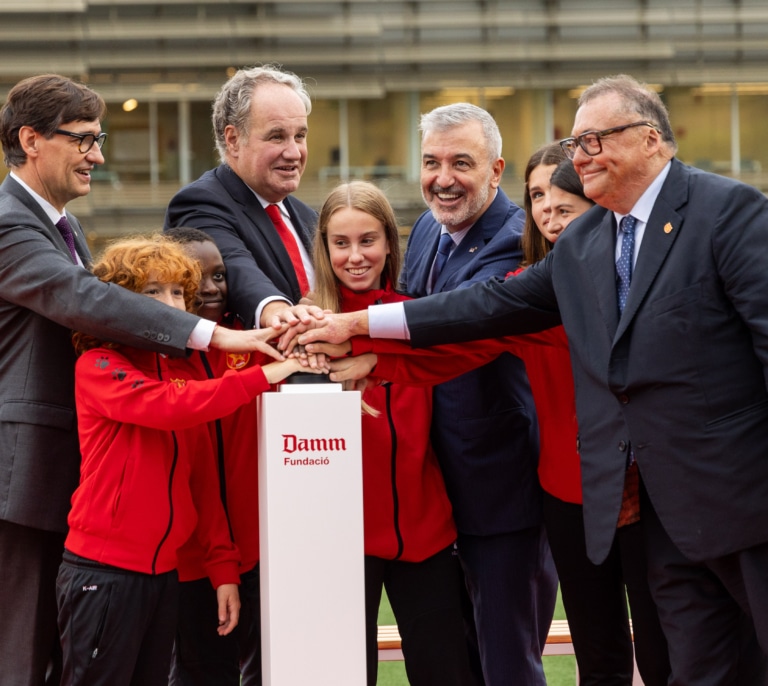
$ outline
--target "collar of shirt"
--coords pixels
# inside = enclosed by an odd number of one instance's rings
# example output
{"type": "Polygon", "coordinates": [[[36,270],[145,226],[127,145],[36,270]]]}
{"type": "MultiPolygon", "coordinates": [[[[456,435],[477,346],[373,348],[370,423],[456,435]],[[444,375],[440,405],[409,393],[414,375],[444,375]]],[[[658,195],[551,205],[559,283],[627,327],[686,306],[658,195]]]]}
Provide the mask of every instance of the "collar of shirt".
{"type": "Polygon", "coordinates": [[[24,188],[35,200],[40,206],[53,224],[55,226],[63,215],[49,202],[35,191],[17,175],[12,170],[9,175],[24,188]]]}
{"type": "Polygon", "coordinates": [[[265,210],[268,205],[273,204],[277,205],[279,209],[283,219],[289,227],[289,228],[293,229],[289,214],[286,209],[282,201],[274,203],[268,201],[255,191],[251,189],[254,194],[259,201],[262,206],[265,210]]]}
{"type": "Polygon", "coordinates": [[[623,236],[619,229],[621,221],[625,216],[631,215],[636,218],[634,247],[633,254],[633,267],[636,262],[646,225],[662,187],[668,175],[671,165],[669,160],[661,171],[644,192],[627,215],[614,212],[617,237],[616,243],[615,260],[619,258],[623,236]]]}
{"type": "Polygon", "coordinates": [[[445,225],[441,225],[441,235],[444,233],[449,233],[453,241],[454,245],[453,249],[460,244],[463,239],[472,227],[473,223],[472,225],[458,231],[453,232],[449,232],[445,225]]]}

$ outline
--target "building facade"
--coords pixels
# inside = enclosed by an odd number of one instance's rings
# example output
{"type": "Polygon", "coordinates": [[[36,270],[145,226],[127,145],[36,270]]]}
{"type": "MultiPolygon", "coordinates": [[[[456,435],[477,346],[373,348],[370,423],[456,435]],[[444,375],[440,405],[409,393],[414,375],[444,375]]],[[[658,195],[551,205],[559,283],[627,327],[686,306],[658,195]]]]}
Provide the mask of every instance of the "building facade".
{"type": "Polygon", "coordinates": [[[233,0],[4,0],[0,4],[0,100],[15,82],[35,73],[58,72],[82,80],[98,90],[108,102],[106,165],[98,171],[92,194],[73,205],[96,245],[112,235],[160,227],[166,202],[175,190],[217,163],[211,134],[210,105],[215,93],[236,67],[275,62],[305,78],[313,97],[308,162],[299,197],[316,206],[339,179],[374,178],[388,193],[405,225],[424,208],[417,182],[419,170],[418,115],[438,105],[467,100],[490,110],[501,127],[507,164],[502,185],[511,197],[521,199],[521,175],[530,152],[545,142],[569,135],[580,90],[600,76],[626,72],[658,89],[670,109],[682,160],[768,188],[768,137],[762,133],[768,112],[768,3],[762,0],[279,0],[272,2],[233,0]]]}

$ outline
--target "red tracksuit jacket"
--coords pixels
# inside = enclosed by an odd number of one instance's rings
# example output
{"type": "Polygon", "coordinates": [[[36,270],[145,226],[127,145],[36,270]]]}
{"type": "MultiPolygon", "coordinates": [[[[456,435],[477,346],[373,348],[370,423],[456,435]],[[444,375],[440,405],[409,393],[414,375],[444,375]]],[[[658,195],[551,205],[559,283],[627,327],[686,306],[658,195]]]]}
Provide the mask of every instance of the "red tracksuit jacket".
{"type": "MultiPolygon", "coordinates": [[[[216,466],[215,483],[225,508],[231,535],[239,550],[241,558],[240,571],[244,573],[253,569],[259,560],[258,439],[256,399],[208,425],[214,450],[214,462],[216,466]]],[[[239,373],[256,365],[274,360],[258,353],[242,354],[212,350],[208,352],[196,351],[188,358],[175,358],[168,361],[175,375],[191,379],[204,379],[220,377],[227,372],[239,373]]],[[[205,547],[193,536],[179,551],[179,577],[181,581],[191,581],[205,576],[205,547]]]]}
{"type": "Polygon", "coordinates": [[[230,413],[270,387],[259,366],[240,373],[232,372],[212,381],[192,381],[170,373],[167,359],[160,354],[128,348],[111,349],[97,348],[82,354],[76,365],[76,401],[82,458],[80,483],[73,496],[68,521],[70,528],[65,545],[71,552],[102,563],[144,573],[160,574],[177,568],[177,550],[194,532],[207,549],[206,571],[214,586],[239,582],[237,549],[231,541],[216,485],[215,468],[208,431],[204,423],[230,413]]]}
{"type": "MultiPolygon", "coordinates": [[[[381,413],[376,417],[364,413],[362,420],[364,526],[365,538],[365,555],[419,563],[450,545],[456,538],[456,530],[441,471],[429,440],[432,406],[432,389],[389,384],[365,390],[363,400],[381,413]]],[[[408,299],[390,289],[356,293],[342,287],[342,310],[346,312],[362,309],[376,302],[395,302],[408,299]]]]}

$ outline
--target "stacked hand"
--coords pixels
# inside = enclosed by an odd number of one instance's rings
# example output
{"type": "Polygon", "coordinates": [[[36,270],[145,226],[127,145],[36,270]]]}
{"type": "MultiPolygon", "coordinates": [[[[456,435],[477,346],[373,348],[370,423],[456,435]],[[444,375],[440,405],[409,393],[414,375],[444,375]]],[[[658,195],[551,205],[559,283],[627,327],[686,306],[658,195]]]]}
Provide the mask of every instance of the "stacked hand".
{"type": "MultiPolygon", "coordinates": [[[[284,355],[297,358],[306,369],[316,371],[331,371],[330,380],[337,382],[363,382],[375,366],[377,357],[372,353],[355,357],[347,357],[351,351],[349,340],[352,336],[368,334],[368,322],[367,311],[335,314],[321,309],[306,302],[292,307],[281,301],[268,304],[262,314],[262,323],[268,326],[271,331],[280,336],[277,347],[284,355]]],[[[355,388],[359,388],[360,384],[354,383],[355,388]]]]}

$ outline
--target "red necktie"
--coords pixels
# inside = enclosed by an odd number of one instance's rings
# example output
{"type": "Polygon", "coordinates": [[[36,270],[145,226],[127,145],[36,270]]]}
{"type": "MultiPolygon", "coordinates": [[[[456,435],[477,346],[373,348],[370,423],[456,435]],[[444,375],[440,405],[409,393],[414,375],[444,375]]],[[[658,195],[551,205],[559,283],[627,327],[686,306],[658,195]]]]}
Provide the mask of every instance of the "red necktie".
{"type": "Polygon", "coordinates": [[[302,296],[306,295],[309,291],[309,285],[305,270],[298,245],[294,236],[283,220],[279,207],[275,204],[271,204],[266,207],[266,211],[273,223],[291,259],[300,288],[302,296]]]}

